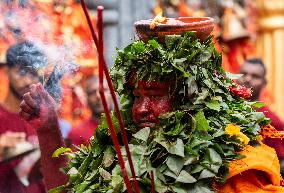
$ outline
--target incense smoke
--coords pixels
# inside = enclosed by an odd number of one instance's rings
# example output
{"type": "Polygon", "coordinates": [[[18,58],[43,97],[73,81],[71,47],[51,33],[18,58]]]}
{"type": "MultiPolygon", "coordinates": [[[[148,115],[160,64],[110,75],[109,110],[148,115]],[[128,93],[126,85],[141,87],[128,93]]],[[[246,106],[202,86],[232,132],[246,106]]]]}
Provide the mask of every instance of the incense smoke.
{"type": "Polygon", "coordinates": [[[58,102],[61,98],[62,93],[61,86],[61,80],[64,75],[69,75],[74,73],[78,70],[79,66],[75,63],[76,54],[75,54],[74,50],[71,49],[63,45],[60,46],[56,45],[44,45],[46,56],[47,54],[50,63],[53,67],[53,68],[52,72],[48,75],[48,77],[43,78],[43,83],[44,87],[53,97],[58,102]]]}

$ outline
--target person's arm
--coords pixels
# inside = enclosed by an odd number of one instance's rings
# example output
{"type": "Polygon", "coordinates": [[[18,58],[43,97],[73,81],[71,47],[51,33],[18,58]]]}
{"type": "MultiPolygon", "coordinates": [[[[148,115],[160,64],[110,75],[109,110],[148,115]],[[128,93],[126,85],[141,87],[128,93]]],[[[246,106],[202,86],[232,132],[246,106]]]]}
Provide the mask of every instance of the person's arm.
{"type": "Polygon", "coordinates": [[[59,130],[58,124],[55,122],[48,125],[48,126],[37,129],[37,134],[38,136],[41,153],[41,170],[43,174],[46,187],[49,189],[65,184],[68,180],[67,176],[62,172],[60,171],[60,167],[61,168],[67,165],[66,164],[67,160],[65,156],[61,156],[57,158],[52,158],[52,154],[60,147],[64,147],[64,143],[59,130]]]}
{"type": "Polygon", "coordinates": [[[23,96],[23,100],[20,106],[20,115],[24,118],[36,129],[39,141],[40,148],[41,152],[41,165],[42,173],[44,177],[44,181],[47,189],[55,188],[56,187],[65,184],[68,180],[66,175],[59,170],[67,164],[67,157],[61,156],[58,158],[53,158],[52,155],[56,149],[65,146],[59,129],[57,111],[57,105],[50,95],[44,90],[41,84],[37,84],[30,87],[30,91],[23,96]]]}

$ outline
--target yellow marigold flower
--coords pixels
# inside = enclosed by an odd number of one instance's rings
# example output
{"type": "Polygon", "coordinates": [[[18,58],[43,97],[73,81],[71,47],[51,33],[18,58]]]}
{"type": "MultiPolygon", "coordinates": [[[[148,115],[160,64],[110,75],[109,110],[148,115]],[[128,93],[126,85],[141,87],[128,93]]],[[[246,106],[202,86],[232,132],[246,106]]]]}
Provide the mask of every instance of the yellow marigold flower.
{"type": "Polygon", "coordinates": [[[246,135],[241,132],[240,132],[237,134],[238,138],[241,142],[242,143],[245,145],[247,145],[248,144],[250,140],[246,135]]]}
{"type": "Polygon", "coordinates": [[[230,136],[230,137],[238,134],[239,133],[240,133],[241,128],[239,126],[232,124],[228,124],[225,129],[225,134],[231,135],[230,136]]]}

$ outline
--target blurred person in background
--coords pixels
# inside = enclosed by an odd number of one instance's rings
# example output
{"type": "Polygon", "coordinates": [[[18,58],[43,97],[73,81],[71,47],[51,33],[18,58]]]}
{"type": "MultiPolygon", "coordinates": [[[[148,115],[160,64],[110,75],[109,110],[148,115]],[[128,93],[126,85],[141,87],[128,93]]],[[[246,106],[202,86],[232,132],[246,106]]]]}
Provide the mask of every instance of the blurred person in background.
{"type": "MultiPolygon", "coordinates": [[[[3,151],[8,148],[15,147],[20,143],[25,142],[32,144],[38,144],[35,130],[23,119],[18,114],[22,99],[25,98],[24,94],[29,91],[30,85],[40,82],[40,78],[37,72],[34,68],[35,65],[45,65],[47,62],[47,58],[39,48],[32,43],[28,42],[22,42],[14,45],[9,48],[6,54],[7,68],[7,73],[9,81],[9,91],[6,97],[2,103],[0,103],[0,153],[3,157],[3,151]]],[[[45,189],[40,179],[39,179],[33,183],[29,183],[24,184],[20,177],[26,169],[31,168],[33,163],[30,159],[28,162],[29,166],[27,166],[27,159],[23,165],[24,159],[20,159],[6,163],[0,165],[0,193],[36,193],[45,192],[45,189]]]]}
{"type": "MultiPolygon", "coordinates": [[[[243,75],[242,77],[238,79],[238,84],[243,85],[248,88],[252,88],[252,94],[249,100],[252,101],[260,101],[260,96],[262,89],[264,89],[267,83],[266,76],[266,68],[264,64],[261,59],[257,58],[251,58],[253,59],[249,59],[244,62],[240,69],[240,74],[244,74],[243,75]]],[[[280,139],[277,139],[269,138],[264,140],[264,143],[269,146],[274,148],[275,149],[281,164],[281,173],[284,173],[284,141],[280,139]]],[[[284,122],[267,106],[265,106],[256,110],[263,112],[266,116],[267,117],[271,119],[271,125],[277,129],[279,131],[284,131],[284,122]]]]}
{"type": "MultiPolygon", "coordinates": [[[[88,106],[91,111],[91,116],[88,120],[84,121],[77,126],[71,129],[71,131],[69,134],[69,139],[71,144],[78,145],[88,142],[89,140],[93,135],[96,128],[97,128],[101,121],[101,115],[104,111],[103,105],[102,105],[99,92],[99,80],[98,76],[94,75],[87,78],[86,83],[85,91],[87,98],[87,102],[88,106]]],[[[105,85],[104,90],[107,102],[109,104],[109,108],[111,105],[111,98],[110,93],[106,85],[107,84],[103,84],[105,85]]]]}

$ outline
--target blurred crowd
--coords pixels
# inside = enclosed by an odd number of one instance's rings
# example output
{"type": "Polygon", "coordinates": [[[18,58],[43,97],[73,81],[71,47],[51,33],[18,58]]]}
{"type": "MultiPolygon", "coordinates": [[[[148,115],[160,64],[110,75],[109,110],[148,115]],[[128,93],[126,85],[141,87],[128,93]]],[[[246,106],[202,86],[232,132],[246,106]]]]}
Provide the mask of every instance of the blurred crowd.
{"type": "MultiPolygon", "coordinates": [[[[59,124],[63,138],[69,146],[87,143],[99,124],[103,110],[98,91],[97,62],[97,57],[93,47],[89,30],[79,3],[72,0],[59,1],[47,0],[37,0],[33,1],[23,0],[6,0],[0,2],[0,112],[0,193],[24,191],[22,192],[46,192],[45,188],[42,182],[39,163],[40,155],[37,148],[38,142],[35,130],[20,117],[18,113],[23,98],[31,85],[39,82],[44,83],[48,82],[51,75],[56,69],[55,65],[51,64],[50,59],[43,48],[47,45],[64,45],[67,51],[76,52],[75,60],[79,65],[77,72],[64,76],[61,82],[62,91],[61,99],[58,103],[59,124]],[[43,64],[36,68],[35,64],[43,64]]],[[[268,104],[272,101],[270,93],[265,89],[268,82],[267,76],[268,72],[267,65],[257,54],[255,41],[257,33],[255,24],[256,16],[250,1],[226,1],[218,7],[218,12],[214,11],[212,6],[205,4],[200,1],[188,1],[184,0],[176,1],[164,1],[160,0],[152,11],[154,15],[162,11],[168,16],[213,16],[217,22],[215,29],[216,46],[223,54],[223,66],[228,71],[243,74],[237,83],[253,89],[250,101],[261,101],[268,104]]],[[[281,119],[284,115],[277,115],[269,105],[257,110],[265,113],[272,121],[272,125],[279,131],[284,131],[284,123],[281,119]]],[[[275,149],[281,162],[281,168],[284,173],[284,142],[279,139],[267,139],[263,142],[275,149]]],[[[108,87],[104,88],[108,102],[111,106],[108,87]]]]}

